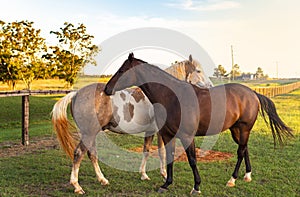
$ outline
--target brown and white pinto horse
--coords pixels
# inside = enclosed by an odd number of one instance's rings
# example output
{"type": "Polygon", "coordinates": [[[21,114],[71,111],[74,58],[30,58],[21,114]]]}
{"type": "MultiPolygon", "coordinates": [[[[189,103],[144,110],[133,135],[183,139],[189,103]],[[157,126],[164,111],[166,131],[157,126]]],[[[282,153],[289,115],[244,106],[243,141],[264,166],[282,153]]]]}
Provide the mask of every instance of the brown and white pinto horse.
{"type": "Polygon", "coordinates": [[[173,166],[175,146],[174,144],[175,138],[179,138],[185,148],[189,163],[194,175],[194,186],[190,194],[200,194],[199,188],[201,181],[196,162],[194,137],[218,134],[225,130],[230,129],[233,139],[238,145],[238,159],[234,171],[230,180],[228,181],[227,186],[234,186],[242,160],[245,159],[246,169],[245,181],[251,181],[251,168],[247,145],[251,129],[256,121],[259,110],[261,110],[264,120],[268,115],[269,123],[274,139],[274,143],[278,140],[280,144],[283,144],[286,137],[293,137],[292,131],[278,116],[274,103],[270,99],[256,92],[245,86],[238,84],[227,84],[210,88],[200,88],[177,79],[155,66],[149,64],[139,59],[135,59],[132,52],[128,58],[107,84],[104,91],[108,95],[113,95],[115,92],[134,85],[140,87],[154,107],[155,117],[157,125],[160,129],[159,132],[162,137],[166,149],[167,165],[167,178],[165,184],[160,187],[159,192],[164,192],[173,181],[173,166]],[[219,129],[208,131],[210,124],[217,125],[219,129]],[[212,110],[217,108],[217,112],[212,110]]]}
{"type": "MultiPolygon", "coordinates": [[[[53,108],[52,115],[52,121],[59,141],[61,146],[65,151],[73,160],[73,164],[70,182],[75,188],[75,192],[81,194],[85,193],[78,182],[78,174],[80,163],[86,151],[93,164],[98,180],[104,185],[108,184],[108,180],[103,175],[98,164],[97,155],[97,151],[95,145],[95,139],[98,132],[107,129],[115,133],[128,134],[133,134],[145,132],[144,149],[144,155],[140,166],[141,180],[148,180],[150,179],[146,173],[146,164],[150,148],[153,140],[154,134],[158,132],[157,126],[154,120],[154,111],[152,105],[148,99],[139,88],[131,89],[120,91],[113,96],[108,96],[102,93],[106,84],[100,83],[96,83],[84,87],[76,92],[72,92],[68,94],[56,103],[53,108]],[[72,100],[71,109],[73,118],[81,134],[80,143],[76,142],[76,137],[72,134],[78,134],[71,132],[67,117],[67,106],[72,100]]],[[[211,87],[212,83],[203,71],[201,65],[190,56],[188,60],[174,64],[166,70],[180,79],[187,81],[199,86],[211,87]]],[[[158,135],[158,141],[160,161],[160,172],[163,177],[166,177],[165,164],[165,154],[162,140],[160,135],[158,135]]]]}

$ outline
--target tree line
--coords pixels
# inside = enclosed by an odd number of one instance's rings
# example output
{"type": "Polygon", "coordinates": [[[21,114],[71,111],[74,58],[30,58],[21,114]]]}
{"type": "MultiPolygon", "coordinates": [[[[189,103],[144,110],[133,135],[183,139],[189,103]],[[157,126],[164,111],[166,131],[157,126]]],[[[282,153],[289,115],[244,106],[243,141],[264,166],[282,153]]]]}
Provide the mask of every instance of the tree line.
{"type": "Polygon", "coordinates": [[[266,79],[268,78],[268,74],[264,74],[263,69],[260,67],[258,67],[255,73],[249,73],[251,72],[246,73],[241,71],[240,68],[241,67],[237,64],[235,64],[230,72],[227,72],[225,68],[221,65],[218,65],[218,67],[214,69],[214,74],[212,75],[218,78],[230,78],[234,80],[235,79],[266,79]]]}
{"type": "Polygon", "coordinates": [[[72,87],[80,70],[89,63],[96,65],[95,57],[99,51],[99,47],[92,43],[94,36],[90,35],[86,32],[86,28],[84,24],[79,24],[76,26],[66,21],[58,31],[52,31],[48,33],[55,35],[58,41],[56,46],[47,46],[45,39],[41,35],[41,30],[34,28],[34,22],[27,21],[5,22],[0,20],[0,82],[8,84],[11,89],[15,89],[17,81],[21,81],[26,85],[26,89],[30,89],[33,81],[39,79],[51,79],[55,78],[64,79],[68,87],[72,87]]]}

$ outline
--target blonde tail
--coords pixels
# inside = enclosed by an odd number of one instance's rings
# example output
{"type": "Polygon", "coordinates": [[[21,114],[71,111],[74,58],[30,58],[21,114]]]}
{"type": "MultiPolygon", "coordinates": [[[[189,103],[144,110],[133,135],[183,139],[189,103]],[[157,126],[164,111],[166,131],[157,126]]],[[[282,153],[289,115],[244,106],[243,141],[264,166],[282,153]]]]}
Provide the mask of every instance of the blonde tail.
{"type": "MultiPolygon", "coordinates": [[[[75,133],[70,130],[70,127],[76,128],[69,121],[67,117],[67,109],[68,105],[71,101],[71,100],[76,94],[76,92],[71,92],[55,103],[55,104],[52,111],[52,123],[55,131],[56,131],[58,142],[59,140],[60,145],[69,157],[73,160],[74,158],[74,152],[76,145],[77,142],[75,133]]],[[[76,133],[78,137],[78,132],[76,132],[76,133]]]]}

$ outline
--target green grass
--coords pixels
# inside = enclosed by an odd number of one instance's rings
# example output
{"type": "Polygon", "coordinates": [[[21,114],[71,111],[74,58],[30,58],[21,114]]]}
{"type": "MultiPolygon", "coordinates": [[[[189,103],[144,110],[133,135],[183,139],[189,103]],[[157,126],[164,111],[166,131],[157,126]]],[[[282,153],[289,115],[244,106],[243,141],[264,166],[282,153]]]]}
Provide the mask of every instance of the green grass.
{"type": "MultiPolygon", "coordinates": [[[[234,169],[236,157],[226,161],[207,163],[197,163],[202,180],[201,186],[202,196],[274,196],[300,196],[300,180],[299,176],[300,150],[300,89],[289,94],[278,96],[272,99],[275,103],[279,114],[286,123],[294,129],[296,138],[282,149],[278,148],[274,149],[271,132],[260,117],[257,122],[250,137],[249,144],[250,157],[253,170],[253,179],[252,183],[246,183],[241,180],[245,169],[244,163],[241,167],[240,177],[235,188],[227,188],[225,185],[234,169]]],[[[38,150],[33,153],[19,156],[0,158],[0,196],[74,196],[73,187],[68,184],[71,168],[71,162],[58,148],[48,150],[38,150]]],[[[106,177],[110,182],[110,186],[102,186],[97,182],[92,166],[87,158],[85,158],[80,169],[79,181],[83,188],[87,192],[86,196],[187,196],[193,186],[193,178],[188,162],[175,162],[174,167],[174,183],[169,187],[170,191],[162,195],[158,195],[156,191],[163,183],[158,169],[148,172],[151,180],[141,182],[139,172],[129,172],[118,170],[100,162],[101,169],[106,177]]],[[[30,138],[37,139],[53,135],[50,119],[50,111],[59,96],[30,96],[30,138]]],[[[0,98],[0,142],[20,141],[21,127],[21,98],[17,97],[0,98]]],[[[108,134],[109,139],[124,148],[142,146],[143,138],[129,135],[108,134]]],[[[228,152],[235,154],[238,146],[232,141],[230,133],[226,131],[220,135],[218,140],[213,149],[228,152]]],[[[118,166],[125,165],[128,161],[116,160],[118,166]]],[[[198,137],[196,143],[199,148],[203,139],[198,137]]],[[[114,160],[111,153],[111,160],[114,160]]]]}
{"type": "MultiPolygon", "coordinates": [[[[0,115],[0,143],[4,141],[15,141],[21,139],[22,117],[21,101],[21,97],[5,97],[0,99],[1,112],[0,115]]],[[[30,132],[30,137],[48,136],[53,134],[52,133],[51,118],[50,113],[54,104],[61,96],[30,96],[30,116],[29,114],[30,122],[29,128],[30,132]]]]}

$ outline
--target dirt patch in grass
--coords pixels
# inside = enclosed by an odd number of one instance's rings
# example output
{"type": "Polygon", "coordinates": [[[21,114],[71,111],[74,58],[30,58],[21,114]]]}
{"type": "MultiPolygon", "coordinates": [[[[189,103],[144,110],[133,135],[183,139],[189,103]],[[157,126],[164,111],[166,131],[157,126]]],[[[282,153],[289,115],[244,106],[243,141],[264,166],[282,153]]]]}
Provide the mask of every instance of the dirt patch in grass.
{"type": "MultiPolygon", "coordinates": [[[[44,137],[42,138],[30,139],[30,143],[28,146],[24,146],[20,143],[6,142],[0,144],[0,157],[11,157],[23,155],[27,154],[31,154],[38,153],[42,151],[54,149],[59,149],[59,144],[56,139],[57,138],[51,137],[44,137]]],[[[196,148],[197,161],[204,162],[210,162],[227,160],[235,155],[229,153],[210,150],[204,151],[199,148],[196,148]]],[[[175,161],[188,161],[187,157],[183,148],[184,147],[176,147],[175,156],[175,161]]],[[[157,148],[158,150],[158,146],[153,146],[150,150],[150,156],[157,158],[159,158],[157,148]]],[[[136,152],[143,152],[143,147],[137,147],[129,150],[136,152]]]]}
{"type": "Polygon", "coordinates": [[[53,137],[44,137],[42,138],[30,139],[30,144],[27,146],[22,145],[21,143],[13,142],[6,142],[0,143],[0,157],[11,157],[23,155],[28,154],[32,154],[40,152],[46,150],[55,149],[59,149],[59,144],[55,138],[53,137]]]}
{"type": "MultiPolygon", "coordinates": [[[[211,162],[227,160],[235,155],[225,152],[214,151],[212,150],[206,150],[206,151],[199,149],[201,148],[196,148],[196,153],[197,161],[204,162],[211,162]]],[[[183,147],[176,147],[175,154],[175,161],[182,161],[187,162],[188,160],[185,151],[183,147]]],[[[157,158],[159,158],[157,149],[159,148],[156,146],[152,146],[152,147],[150,150],[150,156],[157,158]]],[[[137,147],[137,148],[130,149],[135,152],[142,152],[143,150],[143,148],[141,147],[137,147]]]]}

